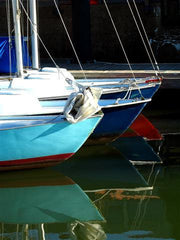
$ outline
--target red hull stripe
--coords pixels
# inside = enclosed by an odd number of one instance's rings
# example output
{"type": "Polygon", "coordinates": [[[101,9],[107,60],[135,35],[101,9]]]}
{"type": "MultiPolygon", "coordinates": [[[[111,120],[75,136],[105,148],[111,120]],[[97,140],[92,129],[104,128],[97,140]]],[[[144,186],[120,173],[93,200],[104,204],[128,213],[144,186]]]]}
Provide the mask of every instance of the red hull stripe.
{"type": "Polygon", "coordinates": [[[162,80],[162,78],[156,78],[154,79],[150,79],[145,81],[145,83],[150,83],[157,82],[161,82],[162,80]]]}
{"type": "Polygon", "coordinates": [[[50,162],[54,162],[54,161],[58,162],[62,162],[62,161],[67,159],[71,157],[71,156],[75,154],[74,153],[70,153],[66,154],[63,154],[47,156],[34,158],[24,159],[15,160],[7,161],[2,161],[0,162],[0,166],[7,166],[20,165],[36,163],[50,162]]]}

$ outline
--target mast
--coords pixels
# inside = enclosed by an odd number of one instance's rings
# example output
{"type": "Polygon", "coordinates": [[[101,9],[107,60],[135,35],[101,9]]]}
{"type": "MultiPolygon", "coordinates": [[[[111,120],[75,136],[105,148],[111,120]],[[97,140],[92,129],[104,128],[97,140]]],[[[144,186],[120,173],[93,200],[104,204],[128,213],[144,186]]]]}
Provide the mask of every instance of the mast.
{"type": "Polygon", "coordinates": [[[32,53],[32,67],[35,69],[39,69],[39,57],[38,44],[38,40],[37,23],[37,11],[36,0],[30,0],[29,2],[30,6],[30,10],[31,28],[31,37],[32,53]]]}
{"type": "Polygon", "coordinates": [[[19,0],[12,0],[13,18],[14,22],[15,36],[16,56],[17,66],[17,73],[19,77],[22,77],[23,75],[23,64],[22,47],[21,35],[20,24],[20,16],[21,14],[19,6],[19,0]]]}

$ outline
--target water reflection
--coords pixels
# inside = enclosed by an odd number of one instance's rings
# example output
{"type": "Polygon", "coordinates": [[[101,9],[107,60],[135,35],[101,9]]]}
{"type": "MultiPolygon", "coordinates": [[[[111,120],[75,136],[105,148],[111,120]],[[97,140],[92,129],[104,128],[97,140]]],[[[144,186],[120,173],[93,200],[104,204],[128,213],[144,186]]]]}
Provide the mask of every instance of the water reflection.
{"type": "Polygon", "coordinates": [[[136,164],[145,164],[160,163],[162,162],[161,159],[158,154],[157,150],[159,150],[159,146],[161,146],[162,140],[147,141],[143,138],[140,136],[136,136],[132,137],[128,137],[120,138],[110,144],[115,147],[127,158],[133,163],[136,164]],[[156,147],[157,148],[152,148],[150,144],[147,142],[153,142],[156,147]],[[158,149],[157,147],[158,145],[158,149]]]}
{"type": "Polygon", "coordinates": [[[101,146],[86,146],[81,149],[77,154],[67,161],[54,168],[54,170],[59,170],[64,174],[70,176],[76,183],[80,185],[82,189],[86,191],[96,190],[112,189],[123,188],[128,188],[143,189],[152,188],[147,183],[143,177],[126,157],[120,153],[120,151],[113,147],[109,145],[101,146]]]}
{"type": "MultiPolygon", "coordinates": [[[[42,169],[40,170],[24,171],[4,173],[0,174],[0,212],[1,232],[1,239],[12,239],[16,238],[25,239],[29,239],[36,236],[37,239],[44,239],[46,232],[46,227],[44,224],[56,223],[60,224],[57,229],[57,234],[61,229],[61,225],[66,228],[68,238],[76,239],[75,236],[80,231],[85,231],[88,237],[88,233],[87,229],[91,227],[95,229],[97,233],[100,232],[101,228],[97,228],[94,224],[105,220],[104,219],[95,206],[81,188],[71,179],[63,175],[59,172],[48,169],[42,169]]],[[[96,239],[103,239],[102,236],[96,239]]]]}
{"type": "Polygon", "coordinates": [[[180,239],[179,223],[180,223],[179,199],[180,177],[179,173],[180,167],[169,167],[158,164],[134,166],[117,148],[111,145],[107,146],[87,146],[82,148],[73,158],[66,162],[53,168],[40,169],[25,171],[0,173],[0,240],[11,239],[48,239],[59,240],[63,239],[82,240],[120,240],[133,239],[156,240],[167,239],[180,239]]]}
{"type": "Polygon", "coordinates": [[[165,134],[164,137],[163,143],[160,150],[160,154],[162,159],[165,164],[171,164],[180,163],[180,134],[178,133],[175,133],[171,134],[165,134]]]}

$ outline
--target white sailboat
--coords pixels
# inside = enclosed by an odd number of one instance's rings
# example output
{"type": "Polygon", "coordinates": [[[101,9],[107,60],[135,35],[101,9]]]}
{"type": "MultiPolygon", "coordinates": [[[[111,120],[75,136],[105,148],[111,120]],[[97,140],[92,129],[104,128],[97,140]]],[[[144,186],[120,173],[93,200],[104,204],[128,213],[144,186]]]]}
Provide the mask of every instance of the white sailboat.
{"type": "MultiPolygon", "coordinates": [[[[12,88],[0,89],[0,139],[1,143],[0,156],[0,170],[4,170],[24,168],[40,167],[64,161],[74,154],[82,145],[87,139],[101,119],[102,117],[102,113],[94,114],[100,110],[96,98],[94,102],[93,95],[90,95],[90,101],[87,95],[86,98],[87,101],[82,101],[80,105],[76,109],[77,113],[81,112],[80,116],[74,124],[68,121],[62,111],[57,108],[53,107],[46,108],[41,105],[38,99],[27,91],[12,88]],[[83,104],[89,107],[85,114],[82,112],[83,104]]],[[[17,60],[17,77],[15,80],[24,81],[25,76],[23,68],[22,57],[20,22],[20,17],[19,0],[12,0],[13,12],[15,31],[16,52],[17,60]]],[[[84,95],[82,91],[80,95],[84,95]]]]}
{"type": "MultiPolygon", "coordinates": [[[[75,95],[79,99],[82,92],[87,90],[87,87],[89,92],[97,91],[93,88],[98,86],[102,92],[102,98],[106,98],[106,100],[99,100],[99,104],[105,114],[102,121],[96,130],[95,138],[114,136],[118,136],[124,132],[131,124],[149,101],[151,101],[151,97],[160,85],[155,82],[151,83],[146,79],[147,82],[140,82],[139,84],[119,83],[106,83],[106,82],[95,84],[91,82],[90,84],[86,83],[78,83],[74,78],[71,73],[64,69],[58,67],[54,68],[39,68],[38,45],[38,40],[39,36],[37,31],[36,0],[33,0],[29,2],[30,4],[30,11],[31,9],[30,17],[27,15],[30,22],[32,35],[32,69],[25,69],[24,71],[22,64],[19,70],[21,73],[16,77],[12,77],[11,81],[4,80],[1,81],[0,86],[13,89],[22,89],[27,91],[40,100],[41,106],[50,108],[59,109],[62,113],[63,109],[63,104],[62,99],[67,100],[71,94],[75,95]],[[93,87],[90,90],[89,87],[93,87]],[[80,91],[80,93],[75,93],[80,91]]],[[[68,111],[64,111],[66,116],[74,122],[68,114],[72,112],[68,106],[68,111]]],[[[93,101],[89,101],[89,107],[93,108],[93,111],[96,110],[97,104],[97,97],[96,100],[96,108],[92,107],[93,101]]],[[[17,1],[21,6],[24,12],[26,13],[26,11],[21,0],[17,1]]],[[[70,101],[69,107],[74,100],[70,101]]],[[[79,117],[77,114],[75,122],[79,117]]],[[[84,108],[85,112],[90,112],[86,111],[86,106],[84,108]]],[[[19,31],[18,37],[20,34],[20,28],[19,31]]],[[[19,39],[19,44],[22,42],[19,39]]]]}

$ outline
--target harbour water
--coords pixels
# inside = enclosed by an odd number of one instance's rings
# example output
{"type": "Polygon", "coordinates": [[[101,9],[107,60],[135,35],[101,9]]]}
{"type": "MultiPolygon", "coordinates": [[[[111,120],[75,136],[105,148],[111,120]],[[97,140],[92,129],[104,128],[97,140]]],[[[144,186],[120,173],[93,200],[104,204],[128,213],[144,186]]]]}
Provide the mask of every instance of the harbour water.
{"type": "Polygon", "coordinates": [[[146,142],[151,150],[152,164],[149,163],[150,153],[140,156],[141,151],[145,146],[141,145],[131,156],[143,160],[148,159],[148,164],[141,164],[134,161],[122,153],[117,142],[104,145],[88,146],[83,146],[76,155],[67,161],[59,165],[49,168],[19,171],[0,173],[0,240],[13,239],[44,239],[57,240],[61,239],[84,240],[122,240],[130,239],[159,240],[180,239],[180,207],[179,203],[180,193],[180,127],[179,121],[180,113],[178,105],[174,105],[174,101],[164,103],[170,95],[162,96],[162,100],[161,104],[155,99],[151,105],[145,109],[144,113],[163,135],[163,139],[155,142],[150,141],[146,142]],[[161,164],[158,159],[162,160],[161,164]]]}

